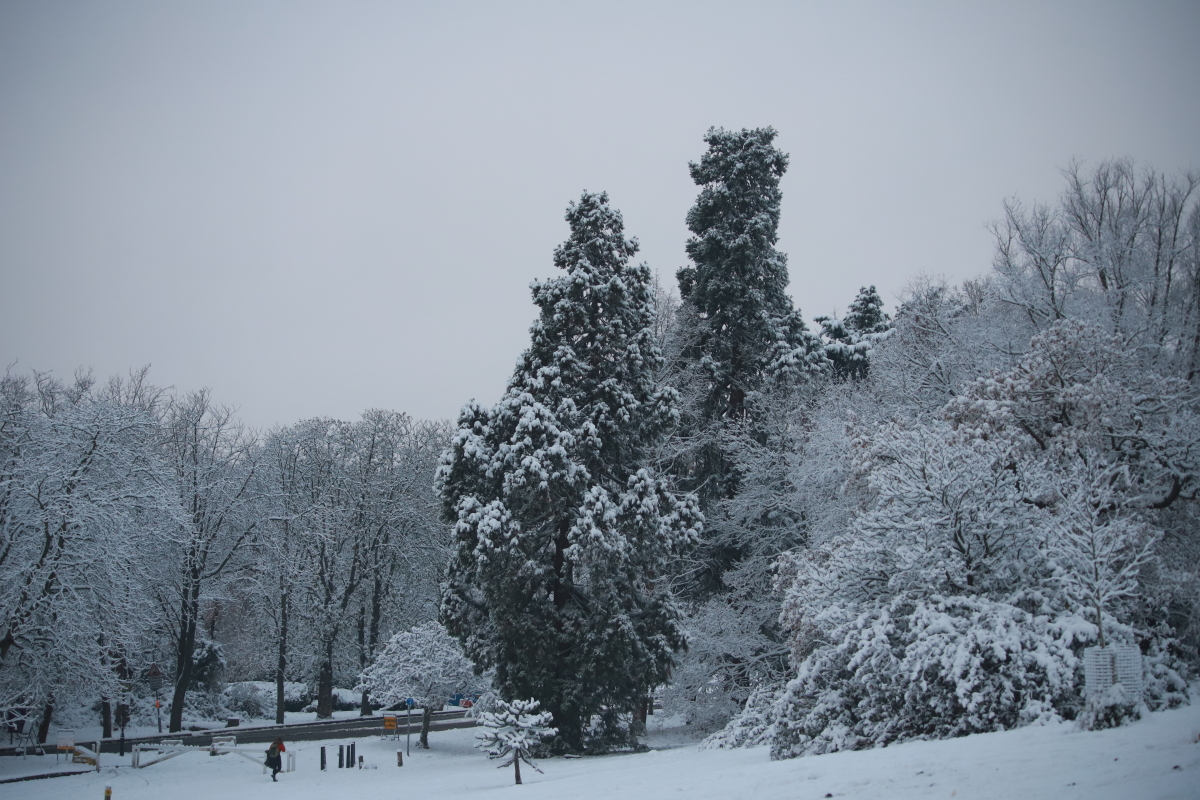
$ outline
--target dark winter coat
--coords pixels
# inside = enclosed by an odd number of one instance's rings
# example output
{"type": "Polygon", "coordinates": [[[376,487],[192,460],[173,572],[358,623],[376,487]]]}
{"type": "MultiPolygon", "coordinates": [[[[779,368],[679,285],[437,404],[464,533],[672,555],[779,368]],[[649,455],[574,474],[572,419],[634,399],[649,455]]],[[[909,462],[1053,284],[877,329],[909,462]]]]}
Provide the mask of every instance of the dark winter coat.
{"type": "Polygon", "coordinates": [[[266,766],[276,770],[282,769],[281,753],[287,750],[282,743],[277,742],[272,744],[267,751],[266,766]]]}

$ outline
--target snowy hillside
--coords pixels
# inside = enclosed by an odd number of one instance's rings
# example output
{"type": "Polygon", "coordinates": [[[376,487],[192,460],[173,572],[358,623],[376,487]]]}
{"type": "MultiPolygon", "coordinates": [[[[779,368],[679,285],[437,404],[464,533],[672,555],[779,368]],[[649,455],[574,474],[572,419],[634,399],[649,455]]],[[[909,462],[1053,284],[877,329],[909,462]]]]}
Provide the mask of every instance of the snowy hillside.
{"type": "MultiPolygon", "coordinates": [[[[1200,797],[1200,704],[1156,714],[1126,727],[1096,732],[1079,732],[1069,723],[939,741],[915,742],[879,749],[770,762],[766,747],[734,750],[700,750],[694,745],[672,748],[664,733],[650,738],[665,748],[642,754],[576,759],[549,759],[539,762],[546,774],[523,772],[524,786],[513,787],[511,770],[499,770],[473,747],[475,730],[458,730],[433,734],[430,752],[414,750],[402,769],[395,766],[396,741],[358,741],[357,752],[378,769],[318,771],[319,743],[296,743],[297,771],[281,775],[277,785],[250,762],[230,755],[214,758],[197,752],[140,770],[106,766],[101,773],[0,785],[0,798],[72,800],[102,798],[105,785],[113,786],[113,800],[147,800],[219,797],[229,800],[275,796],[289,800],[333,800],[365,797],[462,798],[519,797],[529,800],[686,798],[690,800],[745,797],[760,800],[836,797],[897,800],[922,797],[991,798],[1183,799],[1200,797]]],[[[0,759],[0,776],[9,777],[46,759],[0,759]]]]}

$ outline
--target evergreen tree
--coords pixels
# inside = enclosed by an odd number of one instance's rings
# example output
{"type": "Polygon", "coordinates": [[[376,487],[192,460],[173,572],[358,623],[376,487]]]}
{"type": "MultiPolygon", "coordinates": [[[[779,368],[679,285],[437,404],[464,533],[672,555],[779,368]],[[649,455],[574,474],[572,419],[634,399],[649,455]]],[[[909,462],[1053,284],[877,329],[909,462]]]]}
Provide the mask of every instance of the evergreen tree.
{"type": "Polygon", "coordinates": [[[651,274],[646,266],[629,264],[638,243],[624,238],[622,216],[608,205],[607,194],[586,194],[566,212],[571,237],[555,251],[555,264],[567,274],[532,286],[533,298],[542,313],[531,329],[531,344],[520,361],[501,401],[489,410],[471,402],[464,408],[437,479],[445,516],[456,525],[456,547],[443,593],[441,618],[479,670],[495,667],[498,691],[506,700],[535,697],[552,713],[558,733],[553,746],[560,751],[598,750],[623,742],[617,719],[666,678],[674,652],[685,644],[663,576],[670,555],[695,540],[701,519],[694,496],[680,498],[644,463],[662,431],[678,419],[676,391],[657,387],[652,377],[662,358],[652,339],[651,274]],[[602,721],[597,729],[588,725],[596,714],[602,721]]]}
{"type": "Polygon", "coordinates": [[[710,148],[698,163],[690,163],[690,175],[702,189],[686,220],[692,235],[685,247],[694,265],[676,272],[685,309],[694,317],[695,333],[688,357],[703,367],[707,385],[702,407],[704,420],[740,418],[744,414],[747,396],[761,388],[765,377],[800,373],[820,361],[818,342],[809,332],[785,291],[788,283],[786,255],[775,249],[782,194],[778,184],[788,165],[788,156],[773,146],[776,131],[771,127],[737,132],[711,128],[704,139],[710,148]]]}
{"type": "Polygon", "coordinates": [[[521,785],[520,764],[523,761],[537,772],[543,772],[531,758],[532,752],[541,747],[542,740],[552,736],[558,731],[550,726],[551,714],[547,712],[538,712],[539,704],[536,700],[517,700],[508,703],[501,702],[497,711],[479,713],[485,730],[477,737],[479,747],[492,759],[508,757],[499,767],[514,766],[515,785],[521,785]]]}
{"type": "Polygon", "coordinates": [[[871,351],[877,343],[888,337],[893,327],[890,317],[883,310],[883,303],[874,285],[861,288],[843,320],[825,317],[815,318],[822,328],[822,335],[825,340],[825,353],[830,362],[834,379],[861,379],[867,376],[871,351]]]}
{"type": "Polygon", "coordinates": [[[892,329],[890,317],[883,310],[883,302],[874,285],[867,287],[861,287],[855,299],[850,306],[845,322],[850,331],[859,336],[876,335],[886,333],[892,329]]]}
{"type": "Polygon", "coordinates": [[[739,535],[719,519],[718,506],[738,494],[740,473],[729,450],[731,440],[748,432],[757,435],[756,401],[764,391],[789,386],[799,377],[825,367],[823,343],[809,331],[785,290],[788,283],[786,256],[775,248],[781,201],[780,180],[788,164],[788,156],[772,145],[777,132],[770,127],[736,132],[710,128],[704,139],[710,148],[698,163],[690,163],[691,177],[702,189],[686,220],[693,235],[685,247],[694,265],[677,271],[681,294],[680,324],[687,343],[681,354],[681,376],[689,401],[683,427],[685,448],[672,456],[672,467],[686,488],[696,491],[707,519],[709,534],[687,571],[688,595],[704,597],[727,590],[723,575],[745,555],[739,535]]]}

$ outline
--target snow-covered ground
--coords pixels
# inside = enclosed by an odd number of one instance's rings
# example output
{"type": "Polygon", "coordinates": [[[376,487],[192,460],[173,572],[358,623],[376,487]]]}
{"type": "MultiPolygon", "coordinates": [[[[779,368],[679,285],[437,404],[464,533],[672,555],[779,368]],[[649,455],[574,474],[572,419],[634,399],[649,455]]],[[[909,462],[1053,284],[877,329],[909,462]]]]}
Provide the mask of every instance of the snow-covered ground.
{"type": "MultiPolygon", "coordinates": [[[[464,729],[433,733],[430,752],[414,749],[401,769],[396,766],[397,741],[358,740],[356,751],[377,769],[319,771],[319,746],[326,744],[336,765],[337,746],[348,740],[295,744],[297,771],[281,775],[277,785],[254,764],[232,755],[215,758],[195,752],[138,771],[118,765],[116,756],[106,756],[102,772],[0,786],[0,797],[33,800],[96,800],[111,785],[113,800],[151,800],[219,797],[226,800],[275,796],[289,800],[336,800],[340,798],[458,798],[517,797],[535,800],[679,798],[752,798],[758,800],[839,797],[903,800],[910,798],[1087,798],[1175,798],[1195,800],[1200,794],[1200,705],[1155,714],[1126,728],[1091,733],[1077,732],[1070,723],[934,742],[914,742],[882,749],[770,762],[767,749],[700,750],[694,743],[680,746],[669,730],[652,735],[650,745],[664,748],[641,754],[581,759],[548,759],[540,762],[545,775],[523,768],[524,786],[513,787],[511,768],[499,769],[473,748],[475,730],[464,729]]],[[[43,760],[53,766],[53,755],[40,759],[0,758],[0,778],[11,777],[43,760]]]]}

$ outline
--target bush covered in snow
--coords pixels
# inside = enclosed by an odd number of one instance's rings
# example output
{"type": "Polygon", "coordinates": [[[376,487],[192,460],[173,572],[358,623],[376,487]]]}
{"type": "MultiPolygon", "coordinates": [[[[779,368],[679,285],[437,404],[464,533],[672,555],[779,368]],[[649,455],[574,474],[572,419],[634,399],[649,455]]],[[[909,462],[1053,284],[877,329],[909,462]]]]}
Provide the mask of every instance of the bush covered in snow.
{"type": "Polygon", "coordinates": [[[778,585],[784,596],[781,620],[790,637],[796,674],[766,716],[760,701],[711,743],[724,745],[770,739],[774,758],[874,746],[915,738],[945,738],[1066,717],[1090,728],[1117,725],[1149,708],[1186,702],[1186,681],[1164,605],[1184,599],[1160,581],[1154,598],[1145,592],[1149,580],[1170,570],[1158,553],[1168,520],[1159,510],[1171,507],[1200,463],[1200,421],[1181,382],[1147,372],[1116,338],[1089,324],[1064,319],[1033,338],[1028,351],[1014,366],[956,387],[955,395],[931,414],[857,427],[850,440],[860,506],[844,529],[787,555],[779,564],[778,585]],[[1124,642],[1142,647],[1146,691],[1133,697],[1127,688],[1084,692],[1079,656],[1086,645],[1124,642]]]}
{"type": "Polygon", "coordinates": [[[1014,606],[981,598],[935,597],[924,599],[897,598],[885,607],[860,614],[839,631],[835,644],[818,648],[800,664],[797,677],[790,682],[778,702],[771,755],[776,758],[860,748],[917,738],[945,738],[1073,717],[1079,711],[1076,684],[1077,659],[1072,649],[1081,630],[1093,627],[1079,620],[1055,621],[1030,614],[1014,606]]]}
{"type": "MultiPolygon", "coordinates": [[[[222,692],[226,709],[231,712],[250,718],[269,718],[274,716],[276,705],[276,686],[274,682],[260,681],[244,681],[226,684],[222,692]]],[[[300,711],[311,699],[309,690],[305,683],[288,681],[284,685],[284,695],[285,711],[300,711]]]]}
{"type": "Polygon", "coordinates": [[[471,663],[457,643],[438,622],[426,622],[394,635],[372,665],[361,673],[358,691],[368,691],[375,701],[387,707],[402,702],[411,697],[423,711],[420,746],[428,749],[428,735],[433,711],[440,709],[452,695],[469,690],[478,681],[471,663]]]}
{"type": "Polygon", "coordinates": [[[779,686],[759,686],[749,697],[743,710],[721,730],[706,738],[701,745],[702,748],[731,748],[769,744],[774,736],[776,715],[775,707],[783,690],[779,686]]]}
{"type": "Polygon", "coordinates": [[[274,697],[263,689],[251,683],[237,683],[228,685],[224,692],[226,707],[232,712],[236,712],[248,718],[263,718],[274,712],[274,697]]]}

